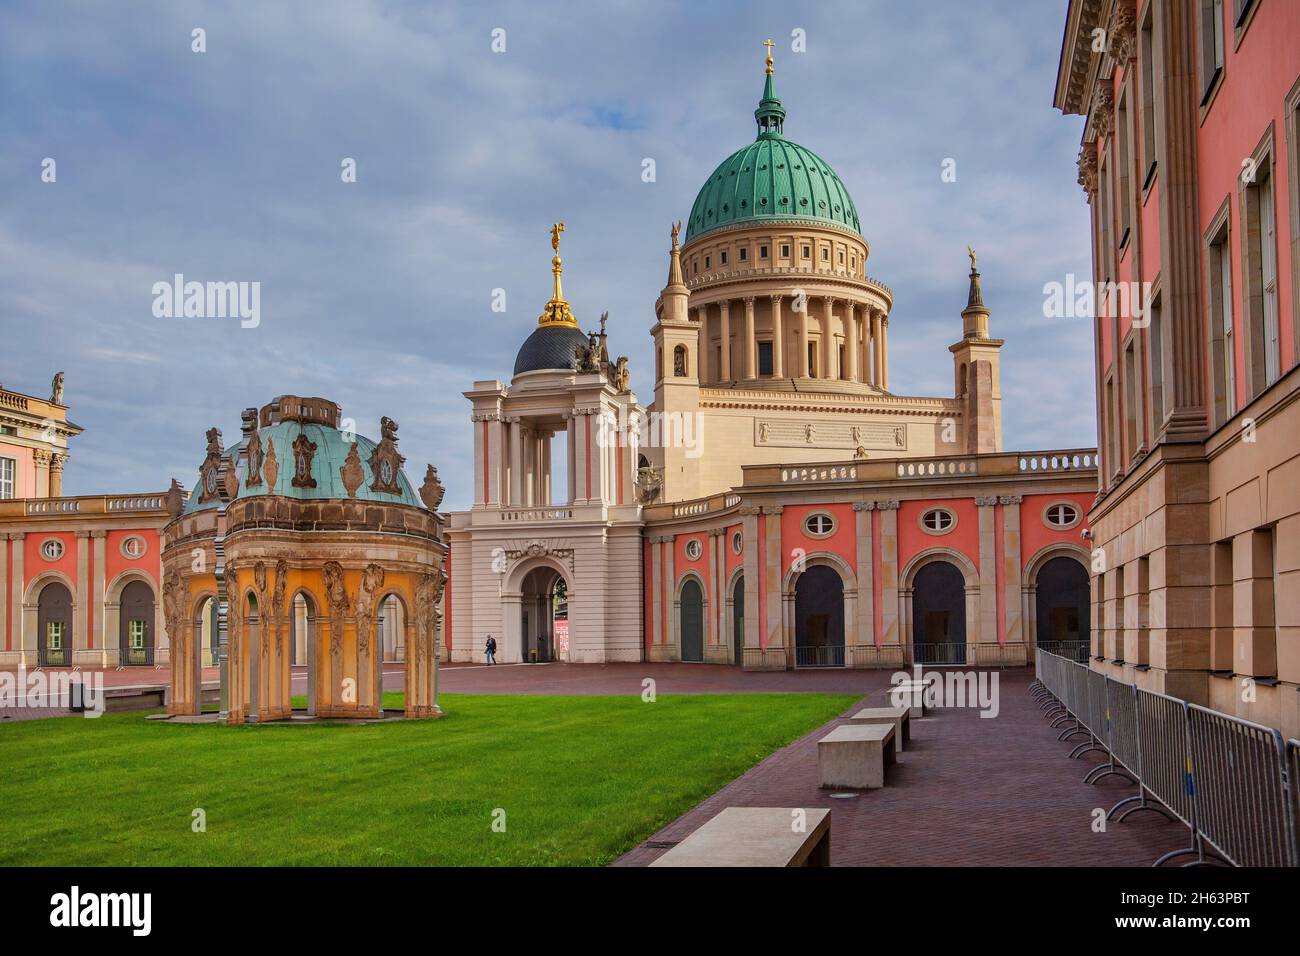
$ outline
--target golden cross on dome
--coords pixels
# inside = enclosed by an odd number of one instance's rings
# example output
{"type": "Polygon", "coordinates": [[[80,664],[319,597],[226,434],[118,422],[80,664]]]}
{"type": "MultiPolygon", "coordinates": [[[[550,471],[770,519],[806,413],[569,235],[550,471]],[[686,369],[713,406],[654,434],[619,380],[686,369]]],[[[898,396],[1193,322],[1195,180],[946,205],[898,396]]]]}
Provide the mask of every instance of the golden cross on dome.
{"type": "Polygon", "coordinates": [[[551,231],[552,243],[553,250],[558,253],[560,238],[560,234],[565,231],[565,227],[564,223],[560,222],[554,224],[551,231]]]}
{"type": "Polygon", "coordinates": [[[772,49],[775,45],[773,40],[770,38],[765,41],[763,45],[767,48],[766,67],[766,73],[770,75],[773,73],[773,66],[772,49]]]}

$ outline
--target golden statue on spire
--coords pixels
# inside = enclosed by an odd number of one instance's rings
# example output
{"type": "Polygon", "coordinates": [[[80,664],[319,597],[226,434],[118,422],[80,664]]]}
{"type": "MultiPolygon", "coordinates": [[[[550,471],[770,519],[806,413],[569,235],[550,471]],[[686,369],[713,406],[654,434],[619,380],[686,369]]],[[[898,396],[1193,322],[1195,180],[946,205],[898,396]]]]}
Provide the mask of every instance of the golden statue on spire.
{"type": "Polygon", "coordinates": [[[539,317],[539,326],[561,325],[577,328],[577,321],[563,295],[561,282],[562,260],[558,253],[561,235],[565,230],[565,225],[562,221],[553,224],[551,231],[551,243],[555,254],[552,261],[553,277],[553,294],[544,311],[539,317]]]}
{"type": "Polygon", "coordinates": [[[762,44],[767,48],[766,65],[766,74],[770,75],[773,74],[773,64],[772,49],[775,45],[773,39],[769,38],[762,44]]]}

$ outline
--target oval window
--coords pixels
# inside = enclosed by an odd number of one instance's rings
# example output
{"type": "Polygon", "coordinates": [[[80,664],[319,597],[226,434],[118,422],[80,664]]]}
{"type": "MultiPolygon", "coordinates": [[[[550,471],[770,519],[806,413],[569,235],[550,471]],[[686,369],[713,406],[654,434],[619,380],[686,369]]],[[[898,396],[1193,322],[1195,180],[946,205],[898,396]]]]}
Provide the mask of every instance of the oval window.
{"type": "Polygon", "coordinates": [[[734,554],[741,555],[743,548],[743,537],[741,532],[735,532],[732,537],[732,546],[734,554]]]}
{"type": "Polygon", "coordinates": [[[702,554],[702,545],[698,539],[692,539],[685,545],[685,551],[688,558],[692,560],[697,560],[702,554]]]}
{"type": "Polygon", "coordinates": [[[63,556],[65,552],[65,547],[62,541],[56,538],[51,538],[42,542],[40,552],[43,558],[48,561],[53,561],[57,560],[63,556]]]}
{"type": "Polygon", "coordinates": [[[932,508],[923,512],[920,518],[920,524],[923,530],[931,534],[944,534],[950,531],[956,524],[956,517],[953,512],[945,508],[932,508]]]}
{"type": "Polygon", "coordinates": [[[124,539],[120,548],[121,554],[128,559],[137,559],[143,556],[147,549],[146,541],[141,537],[132,535],[124,539]]]}
{"type": "Polygon", "coordinates": [[[824,538],[830,535],[834,530],[834,520],[830,514],[823,512],[816,512],[808,516],[804,522],[805,531],[812,537],[824,538]]]}
{"type": "Polygon", "coordinates": [[[1044,511],[1044,522],[1050,527],[1058,529],[1069,529],[1076,525],[1081,519],[1081,509],[1072,502],[1057,502],[1048,506],[1044,511]]]}

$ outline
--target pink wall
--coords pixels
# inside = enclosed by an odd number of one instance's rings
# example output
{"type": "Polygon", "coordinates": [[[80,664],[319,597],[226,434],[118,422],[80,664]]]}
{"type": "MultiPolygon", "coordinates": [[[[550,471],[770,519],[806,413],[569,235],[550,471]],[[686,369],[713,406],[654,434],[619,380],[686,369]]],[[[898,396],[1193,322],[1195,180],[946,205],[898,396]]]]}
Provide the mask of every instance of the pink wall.
{"type": "Polygon", "coordinates": [[[33,451],[30,447],[0,441],[0,457],[9,458],[15,460],[15,481],[14,498],[43,496],[47,488],[37,492],[33,451]]]}
{"type": "Polygon", "coordinates": [[[844,559],[856,573],[856,539],[854,513],[849,503],[825,505],[786,505],[781,515],[782,571],[784,576],[792,566],[794,548],[801,548],[808,554],[816,552],[831,552],[844,559]],[[828,538],[813,538],[804,531],[804,521],[809,514],[822,511],[830,513],[835,523],[835,531],[828,538]]]}
{"type": "Polygon", "coordinates": [[[1089,543],[1081,537],[1081,530],[1087,526],[1086,516],[1092,499],[1089,494],[1074,494],[1025,496],[1020,507],[1022,571],[1025,565],[1038,551],[1051,544],[1069,543],[1089,549],[1089,543]],[[1057,501],[1071,501],[1079,507],[1083,520],[1074,528],[1062,531],[1053,529],[1043,524],[1042,511],[1046,506],[1057,501]]]}

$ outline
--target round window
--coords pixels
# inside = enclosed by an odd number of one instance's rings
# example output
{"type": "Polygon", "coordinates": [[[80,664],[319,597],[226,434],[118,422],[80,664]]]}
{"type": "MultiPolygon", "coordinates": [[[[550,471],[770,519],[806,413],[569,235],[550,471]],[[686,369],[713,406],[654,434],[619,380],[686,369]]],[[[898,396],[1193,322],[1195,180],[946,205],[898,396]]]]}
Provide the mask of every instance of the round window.
{"type": "Polygon", "coordinates": [[[830,514],[823,512],[815,512],[806,518],[804,524],[805,531],[811,536],[821,538],[829,536],[834,530],[834,521],[830,514]]]}
{"type": "Polygon", "coordinates": [[[732,549],[735,554],[740,555],[743,549],[743,537],[741,532],[735,532],[732,536],[732,549]]]}
{"type": "Polygon", "coordinates": [[[59,559],[65,554],[65,547],[62,541],[56,538],[51,538],[42,542],[40,552],[43,558],[48,561],[54,561],[59,559]]]}
{"type": "Polygon", "coordinates": [[[697,539],[692,539],[686,543],[685,549],[687,557],[692,560],[698,559],[702,553],[702,547],[701,542],[697,539]]]}
{"type": "Polygon", "coordinates": [[[132,560],[137,559],[143,556],[147,549],[147,544],[144,538],[134,535],[125,538],[122,542],[120,548],[121,554],[125,557],[132,560]]]}
{"type": "Polygon", "coordinates": [[[1045,509],[1043,515],[1045,524],[1056,529],[1068,529],[1074,527],[1081,520],[1081,510],[1075,503],[1062,501],[1053,503],[1045,509]]]}
{"type": "Polygon", "coordinates": [[[928,533],[937,535],[949,532],[956,525],[956,516],[950,510],[943,508],[932,508],[923,512],[920,517],[921,528],[928,533]]]}

